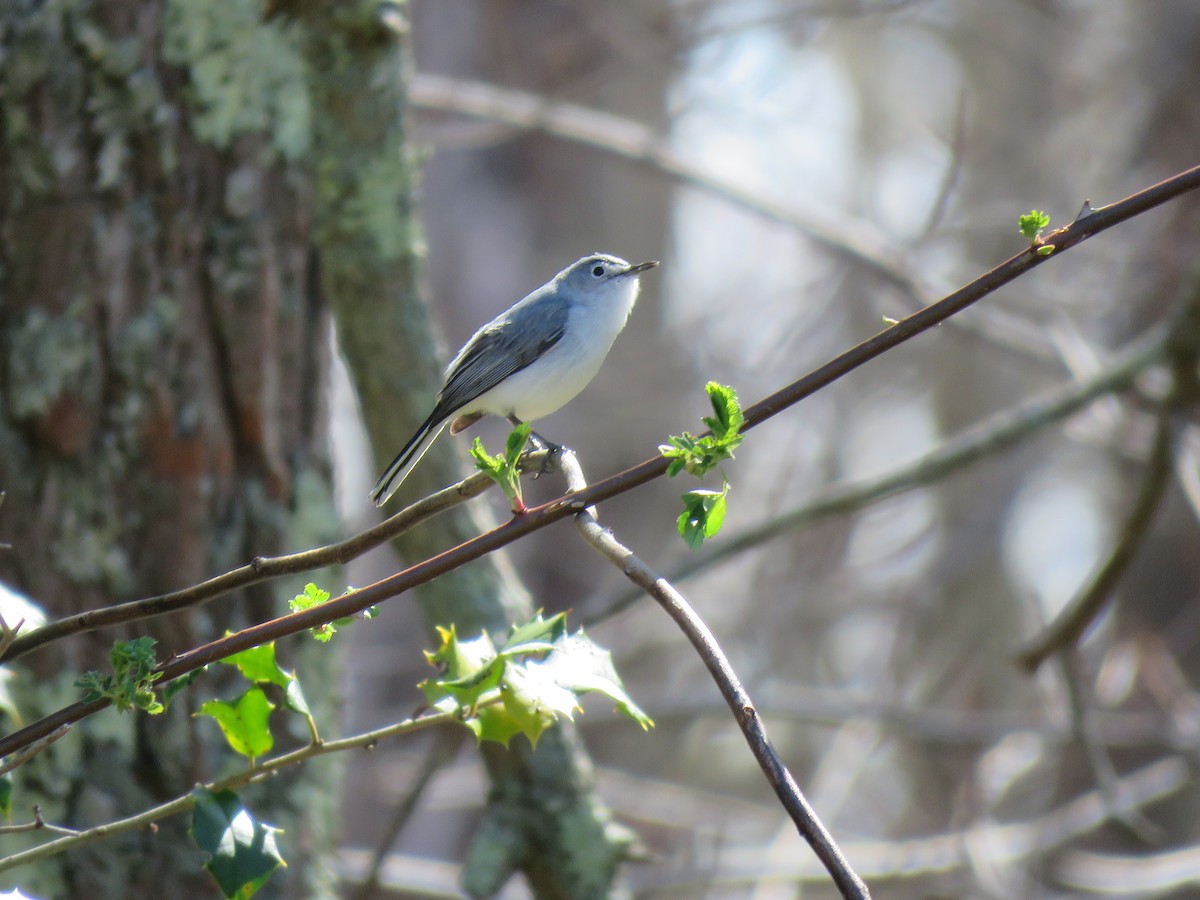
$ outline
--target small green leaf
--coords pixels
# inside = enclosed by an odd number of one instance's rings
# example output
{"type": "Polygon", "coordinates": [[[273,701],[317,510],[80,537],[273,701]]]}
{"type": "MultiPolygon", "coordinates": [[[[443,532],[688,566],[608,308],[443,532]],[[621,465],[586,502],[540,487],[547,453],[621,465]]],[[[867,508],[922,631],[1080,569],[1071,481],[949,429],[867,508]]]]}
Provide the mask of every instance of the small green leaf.
{"type": "Polygon", "coordinates": [[[303,693],[298,679],[293,675],[285,690],[285,704],[291,710],[309,719],[315,725],[309,706],[303,693]]]}
{"type": "Polygon", "coordinates": [[[162,677],[162,672],[156,671],[157,665],[154,653],[155,640],[148,637],[141,637],[131,641],[116,640],[110,653],[110,662],[114,675],[102,676],[96,671],[87,672],[74,682],[75,686],[83,689],[87,701],[103,698],[109,699],[118,710],[122,712],[138,709],[153,715],[162,713],[166,709],[155,692],[154,683],[162,677]]]}
{"type": "Polygon", "coordinates": [[[256,684],[273,684],[283,689],[287,708],[311,720],[311,712],[295,672],[282,669],[277,662],[275,641],[266,644],[250,648],[220,660],[220,663],[237,667],[244,678],[256,684]]]}
{"type": "Polygon", "coordinates": [[[274,707],[260,688],[252,686],[234,703],[216,700],[205,702],[196,715],[212,717],[220,727],[229,745],[236,752],[253,760],[270,751],[274,744],[269,725],[269,716],[274,707]]]}
{"type": "Polygon", "coordinates": [[[526,668],[550,675],[557,684],[576,693],[598,692],[607,696],[615,702],[619,711],[633,719],[645,730],[653,726],[653,721],[629,696],[617,672],[610,652],[590,639],[582,629],[572,635],[563,639],[544,662],[527,664],[526,668]]]}
{"type": "Polygon", "coordinates": [[[532,426],[527,423],[523,423],[513,428],[506,441],[505,458],[506,465],[510,468],[515,468],[532,431],[532,426]]]}
{"type": "Polygon", "coordinates": [[[712,434],[696,437],[687,432],[668,437],[668,443],[659,446],[659,452],[670,461],[667,472],[672,478],[685,470],[697,477],[702,477],[728,459],[733,458],[733,452],[744,439],[740,431],[744,424],[744,416],[735,392],[730,388],[711,381],[706,387],[714,415],[703,419],[712,434]]]}
{"type": "Polygon", "coordinates": [[[323,604],[329,600],[330,593],[320,588],[314,583],[307,583],[304,588],[302,593],[295,596],[289,603],[289,608],[294,612],[303,611],[323,604]]]}
{"type": "MultiPolygon", "coordinates": [[[[296,596],[288,602],[289,608],[292,612],[300,612],[326,603],[330,598],[331,594],[312,583],[305,585],[303,593],[296,596]]],[[[312,627],[308,629],[311,636],[320,642],[327,643],[337,633],[338,627],[344,627],[354,622],[358,616],[352,616],[339,618],[331,622],[312,627]]],[[[361,614],[362,619],[371,619],[377,615],[377,610],[374,606],[361,614]]],[[[344,593],[349,593],[355,589],[348,587],[344,593]]]]}
{"type": "Polygon", "coordinates": [[[507,438],[505,456],[492,456],[488,454],[480,438],[475,438],[470,453],[478,470],[488,475],[502,490],[509,500],[514,513],[523,513],[526,509],[523,499],[518,462],[532,429],[527,423],[522,423],[514,428],[507,438]]]}
{"type": "Polygon", "coordinates": [[[1032,209],[1030,212],[1019,217],[1019,230],[1022,236],[1031,242],[1035,242],[1039,237],[1042,231],[1049,226],[1051,220],[1049,215],[1042,211],[1032,209]]]}
{"type": "Polygon", "coordinates": [[[1053,245],[1047,244],[1037,246],[1036,253],[1038,256],[1045,257],[1050,255],[1054,252],[1055,248],[1053,245]]]}
{"type": "Polygon", "coordinates": [[[705,417],[703,420],[718,440],[727,440],[739,432],[744,423],[744,417],[736,394],[732,388],[710,381],[705,387],[715,414],[713,418],[705,417]]]}
{"type": "Polygon", "coordinates": [[[476,436],[468,453],[475,461],[477,469],[490,475],[494,478],[503,471],[504,461],[502,457],[493,457],[486,451],[481,438],[476,436]]]}
{"type": "Polygon", "coordinates": [[[512,628],[508,640],[497,651],[485,634],[472,641],[458,641],[453,629],[438,628],[444,641],[437,651],[426,654],[431,663],[445,666],[447,677],[428,680],[421,685],[431,706],[439,711],[457,713],[479,741],[494,741],[507,745],[516,734],[524,734],[535,747],[542,734],[560,717],[572,718],[580,708],[578,694],[597,690],[612,698],[621,710],[647,728],[652,723],[624,691],[607,652],[580,633],[568,634],[563,613],[546,619],[539,613],[529,623],[512,628]],[[492,703],[498,689],[502,703],[492,703]]]}
{"type": "Polygon", "coordinates": [[[529,622],[520,626],[513,626],[498,653],[510,655],[549,650],[555,642],[563,638],[566,633],[566,613],[558,613],[546,620],[539,610],[529,622]]]}
{"type": "Polygon", "coordinates": [[[0,815],[2,815],[5,821],[11,821],[13,794],[13,783],[10,771],[0,776],[0,815]]]}
{"type": "Polygon", "coordinates": [[[235,666],[248,681],[259,683],[270,683],[286,689],[294,678],[292,674],[281,669],[276,660],[275,641],[249,648],[219,661],[223,664],[235,666]]]}
{"type": "Polygon", "coordinates": [[[234,791],[224,790],[216,793],[198,786],[192,793],[195,803],[190,832],[196,845],[211,856],[204,868],[213,876],[225,898],[248,899],[263,886],[276,869],[286,865],[278,849],[276,839],[279,829],[256,820],[234,791]]]}
{"type": "Polygon", "coordinates": [[[426,658],[431,664],[445,667],[443,676],[426,680],[419,685],[431,706],[436,706],[447,696],[452,697],[463,709],[472,709],[483,694],[495,688],[504,674],[506,659],[498,655],[494,644],[485,632],[475,639],[460,640],[453,625],[450,629],[437,628],[443,640],[442,645],[434,652],[426,652],[426,658]]]}
{"type": "Polygon", "coordinates": [[[727,507],[727,495],[731,487],[726,481],[721,491],[697,489],[683,495],[684,508],[677,521],[677,528],[679,533],[693,550],[699,549],[703,541],[716,535],[723,525],[727,507]]]}
{"type": "MultiPolygon", "coordinates": [[[[536,748],[542,734],[555,723],[557,715],[573,720],[574,712],[580,708],[575,694],[554,683],[553,679],[531,671],[525,666],[515,665],[510,668],[502,687],[504,724],[510,723],[526,736],[532,746],[536,748]]],[[[481,739],[494,739],[485,731],[481,739]]]]}

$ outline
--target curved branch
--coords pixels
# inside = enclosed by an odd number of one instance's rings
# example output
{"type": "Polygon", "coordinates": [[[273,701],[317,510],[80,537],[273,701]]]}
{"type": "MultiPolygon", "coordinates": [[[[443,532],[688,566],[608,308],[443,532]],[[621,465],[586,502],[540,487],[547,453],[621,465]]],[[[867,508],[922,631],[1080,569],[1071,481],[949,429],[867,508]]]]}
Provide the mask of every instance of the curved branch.
{"type": "Polygon", "coordinates": [[[1117,541],[1106,560],[1057,618],[1019,654],[1018,660],[1024,668],[1032,672],[1055,653],[1076,643],[1112,600],[1114,587],[1127,569],[1147,535],[1155,513],[1161,505],[1171,473],[1171,425],[1169,407],[1164,407],[1158,418],[1154,441],[1139,495],[1117,541]]]}
{"type": "MultiPolygon", "coordinates": [[[[649,595],[668,613],[695,648],[719,688],[756,760],[800,834],[808,842],[845,898],[869,898],[869,892],[865,883],[855,872],[803,794],[790,772],[769,741],[762,718],[714,636],[681,593],[598,523],[594,508],[585,508],[575,516],[576,523],[583,537],[606,559],[622,571],[628,579],[649,595]]],[[[558,459],[572,492],[579,492],[587,485],[573,451],[564,451],[558,459]]]]}
{"type": "MultiPolygon", "coordinates": [[[[226,778],[204,785],[210,791],[232,790],[263,780],[288,767],[316,757],[351,749],[372,747],[382,739],[459,721],[457,712],[432,713],[403,720],[381,728],[336,740],[314,742],[265,761],[226,778]]],[[[146,827],[162,819],[190,810],[196,802],[190,792],[132,816],[86,829],[0,859],[0,872],[56,855],[99,840],[146,827]]],[[[478,706],[488,706],[501,700],[498,690],[481,699],[478,706]]]]}

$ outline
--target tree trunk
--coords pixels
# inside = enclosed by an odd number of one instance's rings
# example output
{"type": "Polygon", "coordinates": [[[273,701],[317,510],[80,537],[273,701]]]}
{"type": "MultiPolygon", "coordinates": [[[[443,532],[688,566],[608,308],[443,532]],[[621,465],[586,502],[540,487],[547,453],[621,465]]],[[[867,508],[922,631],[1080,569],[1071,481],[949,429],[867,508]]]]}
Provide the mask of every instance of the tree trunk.
{"type": "MultiPolygon", "coordinates": [[[[322,282],[335,318],[339,349],[346,360],[378,461],[385,464],[428,413],[442,363],[421,291],[420,233],[413,216],[414,169],[406,145],[403,81],[409,59],[392,32],[371,17],[330,19],[325,3],[296,3],[293,7],[311,26],[306,50],[314,80],[314,165],[319,173],[316,222],[322,282]]],[[[482,825],[475,836],[463,882],[471,896],[487,896],[499,890],[515,870],[523,872],[538,897],[606,897],[629,840],[626,831],[614,825],[593,792],[591,766],[571,727],[563,725],[544,736],[535,751],[517,740],[509,750],[490,744],[483,751],[493,785],[482,825]]],[[[456,624],[460,634],[503,633],[513,622],[528,619],[534,611],[527,593],[503,558],[493,557],[439,579],[419,594],[427,626],[456,624]]],[[[466,540],[495,525],[477,503],[469,508],[439,517],[397,540],[397,549],[413,562],[466,540]]],[[[460,478],[465,472],[444,450],[434,449],[405,485],[406,495],[415,498],[460,478]]]]}
{"type": "MultiPolygon", "coordinates": [[[[325,420],[321,401],[326,365],[327,322],[314,290],[308,253],[310,190],[304,163],[309,125],[301,61],[286,23],[262,21],[257,4],[246,0],[212,5],[132,0],[66,4],[6,3],[0,12],[3,143],[0,147],[0,392],[0,486],[8,493],[0,513],[0,534],[14,549],[0,555],[0,579],[25,592],[53,617],[179,588],[290,545],[300,515],[329,523],[325,420]]],[[[81,828],[141,810],[212,776],[230,755],[213,722],[190,718],[197,704],[220,689],[213,673],[182,694],[162,717],[103,711],[25,769],[13,806],[22,820],[36,801],[47,821],[81,828]]],[[[186,837],[186,816],[160,822],[157,832],[104,841],[13,875],[13,882],[45,896],[102,897],[214,895],[199,852],[186,837]]],[[[158,639],[158,658],[283,610],[277,588],[265,585],[220,599],[200,610],[66,640],[28,658],[27,715],[48,711],[80,696],[71,683],[85,668],[108,670],[107,650],[114,638],[148,634],[158,639]]],[[[304,769],[244,798],[263,819],[283,827],[288,869],[276,875],[271,891],[310,896],[321,852],[331,845],[325,812],[337,782],[304,769]]],[[[328,682],[329,652],[303,662],[301,676],[311,695],[328,682]]],[[[280,656],[292,667],[298,653],[289,647],[280,656]]]]}

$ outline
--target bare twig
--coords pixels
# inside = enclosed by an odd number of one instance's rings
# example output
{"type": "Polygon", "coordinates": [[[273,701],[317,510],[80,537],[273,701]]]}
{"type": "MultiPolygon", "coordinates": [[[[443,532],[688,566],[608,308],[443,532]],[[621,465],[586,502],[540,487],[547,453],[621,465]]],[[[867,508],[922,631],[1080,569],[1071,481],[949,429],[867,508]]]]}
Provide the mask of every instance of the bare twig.
{"type": "Polygon", "coordinates": [[[39,805],[35,804],[33,808],[33,820],[29,822],[10,826],[0,826],[0,836],[41,831],[53,834],[66,835],[76,835],[80,833],[76,830],[44,822],[39,805]]]}
{"type": "MultiPolygon", "coordinates": [[[[316,757],[352,749],[369,748],[387,738],[412,733],[430,727],[457,722],[460,716],[454,712],[428,714],[403,720],[381,728],[337,740],[316,742],[259,763],[231,776],[205,785],[209,791],[233,790],[265,780],[281,770],[316,757]]],[[[99,840],[147,827],[162,819],[188,811],[194,806],[194,798],[190,792],[137,814],[92,827],[0,859],[0,872],[56,855],[99,840]]],[[[496,690],[484,695],[476,706],[487,706],[501,701],[500,692],[496,690]]]]}
{"type": "Polygon", "coordinates": [[[1119,775],[1098,732],[1095,720],[1092,698],[1084,671],[1083,662],[1076,647],[1067,647],[1058,655],[1067,689],[1073,731],[1087,758],[1101,799],[1110,817],[1143,841],[1150,843],[1163,838],[1162,829],[1138,810],[1121,807],[1117,791],[1119,775]]]}
{"type": "MultiPolygon", "coordinates": [[[[1076,796],[1034,818],[1001,823],[991,814],[967,823],[963,828],[910,839],[872,840],[846,844],[859,872],[877,883],[961,873],[974,861],[993,867],[1043,861],[1056,850],[1108,823],[1109,814],[1098,791],[1092,790],[1076,796]]],[[[758,844],[748,848],[722,848],[722,872],[705,876],[704,890],[709,896],[728,886],[759,882],[765,878],[778,882],[813,882],[827,879],[825,871],[807,856],[794,855],[790,860],[765,860],[758,844]]],[[[1170,797],[1194,784],[1191,765],[1181,756],[1169,756],[1122,777],[1115,786],[1121,810],[1136,810],[1170,797]]]]}
{"type": "Polygon", "coordinates": [[[278,577],[346,563],[383,544],[432,517],[481,494],[494,483],[484,474],[476,474],[409,506],[375,526],[342,541],[294,554],[275,557],[260,557],[247,564],[201,583],[178,591],[125,603],[94,609],[49,623],[18,637],[5,648],[0,637],[0,662],[9,662],[27,653],[70,635],[86,633],[100,628],[163,615],[198,606],[232,591],[278,577]]]}
{"type": "MultiPolygon", "coordinates": [[[[761,717],[711,631],[676,589],[599,524],[594,508],[585,508],[576,515],[575,522],[585,539],[634,583],[656,600],[673,619],[696,649],[723,695],[758,763],[799,832],[822,862],[845,898],[869,898],[867,886],[851,867],[832,837],[806,799],[791,774],[770,743],[761,717]]],[[[574,452],[565,449],[557,456],[571,492],[578,493],[587,486],[574,452]]]]}
{"type": "Polygon", "coordinates": [[[1053,654],[1075,643],[1111,602],[1114,587],[1129,566],[1148,533],[1154,514],[1160,506],[1171,474],[1171,419],[1169,407],[1164,407],[1159,415],[1153,445],[1140,491],[1133,508],[1106,560],[1054,621],[1019,654],[1018,662],[1029,671],[1035,670],[1053,654]]]}
{"type": "Polygon", "coordinates": [[[681,182],[756,213],[768,220],[791,226],[839,256],[860,263],[913,298],[920,306],[932,299],[923,293],[905,270],[899,252],[889,246],[884,237],[863,221],[844,220],[831,228],[826,217],[806,216],[718,177],[678,155],[658,132],[640,122],[511,88],[417,72],[409,84],[409,100],[415,107],[479,117],[523,130],[537,130],[556,138],[597,148],[664,173],[681,182]]]}
{"type": "Polygon", "coordinates": [[[397,806],[391,821],[379,840],[373,857],[367,870],[353,896],[353,900],[370,900],[378,891],[381,871],[395,841],[416,810],[420,800],[438,771],[453,759],[467,733],[465,729],[450,729],[435,737],[433,745],[428,750],[415,779],[397,806]]]}
{"type": "MultiPolygon", "coordinates": [[[[161,667],[164,683],[236,652],[359,612],[494,551],[593,504],[627,492],[665,474],[666,459],[658,455],[626,471],[532,509],[501,526],[383,580],[304,611],[272,620],[189,650],[161,667]]],[[[1032,246],[942,300],[893,325],[745,410],[745,429],[749,430],[891,349],[942,322],[1038,265],[1061,257],[1065,250],[1111,227],[1200,186],[1200,165],[1095,212],[1045,237],[1041,245],[1056,248],[1052,255],[1038,255],[1032,246]]],[[[78,721],[110,705],[102,699],[68,706],[0,739],[0,756],[7,755],[67,723],[78,721]]]]}
{"type": "Polygon", "coordinates": [[[67,724],[60,727],[15,753],[0,760],[0,775],[3,775],[15,769],[43,751],[62,737],[69,731],[71,726],[67,724]]]}

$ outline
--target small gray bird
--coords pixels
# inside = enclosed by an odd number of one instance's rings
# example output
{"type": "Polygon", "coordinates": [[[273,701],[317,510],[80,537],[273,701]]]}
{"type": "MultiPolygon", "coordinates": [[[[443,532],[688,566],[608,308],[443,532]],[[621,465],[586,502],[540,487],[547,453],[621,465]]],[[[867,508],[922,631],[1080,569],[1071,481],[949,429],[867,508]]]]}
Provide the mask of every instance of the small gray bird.
{"type": "Polygon", "coordinates": [[[633,265],[618,257],[598,253],[580,259],[477,331],[450,363],[430,415],[383,473],[370,495],[376,506],[382,506],[394,493],[449,421],[451,434],[457,434],[487,414],[506,416],[513,422],[530,421],[553,413],[572,399],[594,378],[632,311],[639,292],[639,274],[658,265],[656,260],[633,265]]]}

